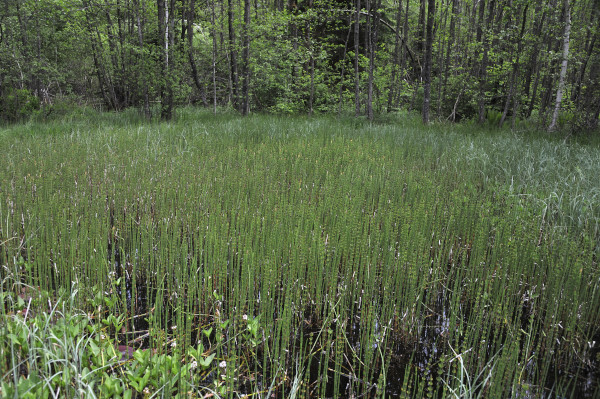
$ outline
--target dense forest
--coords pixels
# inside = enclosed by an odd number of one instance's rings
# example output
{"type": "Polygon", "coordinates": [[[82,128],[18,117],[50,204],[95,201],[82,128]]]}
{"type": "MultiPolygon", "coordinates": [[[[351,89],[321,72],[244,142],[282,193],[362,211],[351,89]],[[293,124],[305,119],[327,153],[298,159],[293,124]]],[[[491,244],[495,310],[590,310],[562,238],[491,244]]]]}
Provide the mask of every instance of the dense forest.
{"type": "Polygon", "coordinates": [[[0,5],[0,119],[10,122],[34,115],[46,116],[60,112],[72,104],[90,104],[105,110],[120,110],[136,106],[149,118],[172,119],[177,105],[194,103],[206,107],[231,107],[243,114],[261,111],[284,113],[354,113],[372,119],[375,114],[403,109],[421,112],[423,121],[438,120],[484,122],[502,127],[526,121],[549,131],[563,128],[590,132],[598,127],[600,108],[600,0],[298,0],[221,0],[3,0],[0,5]]]}

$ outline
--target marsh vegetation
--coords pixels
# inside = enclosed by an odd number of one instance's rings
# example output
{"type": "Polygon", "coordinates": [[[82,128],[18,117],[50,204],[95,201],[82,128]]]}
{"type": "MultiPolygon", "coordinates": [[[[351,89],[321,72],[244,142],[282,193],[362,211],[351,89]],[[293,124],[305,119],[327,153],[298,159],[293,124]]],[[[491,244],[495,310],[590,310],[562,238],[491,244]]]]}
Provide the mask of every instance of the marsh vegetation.
{"type": "Polygon", "coordinates": [[[597,144],[454,125],[425,126],[409,114],[392,115],[376,124],[356,119],[213,116],[207,112],[183,109],[174,123],[140,122],[133,113],[100,115],[90,112],[43,124],[15,125],[0,131],[0,296],[0,372],[3,395],[130,397],[289,397],[486,397],[593,397],[597,394],[600,339],[600,275],[598,245],[600,151],[597,144]]]}

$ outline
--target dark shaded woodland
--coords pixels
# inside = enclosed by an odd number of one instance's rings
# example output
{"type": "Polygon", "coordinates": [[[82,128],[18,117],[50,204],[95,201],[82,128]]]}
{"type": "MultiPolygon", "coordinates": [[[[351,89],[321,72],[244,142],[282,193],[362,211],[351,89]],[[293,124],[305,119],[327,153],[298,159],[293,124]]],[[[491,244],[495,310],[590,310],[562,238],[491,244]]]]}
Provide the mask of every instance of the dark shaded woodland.
{"type": "Polygon", "coordinates": [[[243,114],[263,111],[281,113],[354,113],[372,119],[376,114],[404,109],[422,112],[423,121],[438,120],[470,120],[502,127],[528,121],[539,128],[591,131],[599,127],[600,101],[600,0],[477,0],[397,0],[311,0],[305,1],[205,0],[2,0],[0,7],[0,118],[11,123],[34,114],[51,115],[72,104],[90,104],[112,111],[137,106],[148,117],[172,118],[178,105],[194,103],[205,107],[233,107],[243,114]]]}

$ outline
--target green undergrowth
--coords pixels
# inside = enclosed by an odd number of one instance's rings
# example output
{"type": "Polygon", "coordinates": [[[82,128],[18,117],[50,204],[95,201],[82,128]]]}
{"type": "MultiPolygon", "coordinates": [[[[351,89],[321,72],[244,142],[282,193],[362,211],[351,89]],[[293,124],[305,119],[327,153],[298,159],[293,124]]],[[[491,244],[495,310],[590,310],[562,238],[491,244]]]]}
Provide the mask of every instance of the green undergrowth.
{"type": "Polygon", "coordinates": [[[56,356],[89,360],[86,381],[71,373],[61,386],[59,361],[47,368],[32,345],[24,352],[4,333],[0,358],[3,389],[45,389],[51,397],[59,387],[76,395],[106,397],[109,385],[125,396],[253,397],[591,397],[598,393],[597,375],[600,334],[600,270],[597,263],[598,243],[600,150],[596,144],[526,132],[490,131],[455,125],[422,126],[411,114],[396,114],[375,123],[353,118],[252,116],[245,118],[184,108],[173,123],[143,122],[135,112],[103,115],[89,111],[45,124],[29,123],[0,131],[0,221],[0,264],[3,269],[3,327],[44,334],[62,327],[52,303],[69,303],[65,324],[82,327],[67,340],[83,354],[56,356]],[[160,379],[150,366],[138,368],[140,355],[171,371],[169,382],[160,379]],[[129,377],[146,378],[144,389],[129,377]],[[114,363],[96,364],[98,356],[114,363]],[[119,345],[129,355],[120,360],[119,345]]]}
{"type": "MultiPolygon", "coordinates": [[[[198,341],[187,345],[183,350],[176,343],[181,334],[166,334],[153,330],[145,334],[154,340],[153,348],[143,348],[134,340],[125,345],[119,344],[119,333],[128,322],[122,313],[116,318],[111,310],[118,298],[99,291],[88,304],[93,312],[87,313],[77,308],[75,304],[81,297],[75,285],[67,294],[64,289],[56,295],[18,283],[21,294],[15,296],[10,291],[0,293],[4,303],[11,310],[3,314],[0,339],[0,351],[3,375],[0,384],[0,396],[8,398],[106,397],[112,398],[193,396],[197,397],[218,396],[226,393],[226,381],[241,369],[232,370],[223,348],[231,341],[236,341],[247,357],[244,362],[254,361],[254,349],[258,343],[259,319],[242,315],[238,321],[242,328],[237,336],[226,337],[223,333],[230,321],[214,317],[203,327],[198,341]]],[[[3,281],[5,286],[11,279],[10,275],[3,281]]],[[[266,393],[255,387],[255,394],[266,393]]]]}

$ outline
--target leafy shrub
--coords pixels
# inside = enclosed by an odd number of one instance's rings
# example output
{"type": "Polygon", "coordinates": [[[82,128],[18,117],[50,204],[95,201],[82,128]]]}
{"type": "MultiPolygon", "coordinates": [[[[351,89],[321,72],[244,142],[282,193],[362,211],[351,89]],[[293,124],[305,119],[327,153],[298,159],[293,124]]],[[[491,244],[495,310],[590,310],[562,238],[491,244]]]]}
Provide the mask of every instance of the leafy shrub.
{"type": "Polygon", "coordinates": [[[0,100],[0,119],[7,122],[17,122],[29,118],[35,111],[40,109],[40,100],[27,89],[9,89],[0,100]]]}

